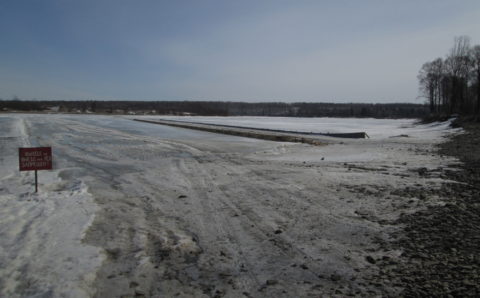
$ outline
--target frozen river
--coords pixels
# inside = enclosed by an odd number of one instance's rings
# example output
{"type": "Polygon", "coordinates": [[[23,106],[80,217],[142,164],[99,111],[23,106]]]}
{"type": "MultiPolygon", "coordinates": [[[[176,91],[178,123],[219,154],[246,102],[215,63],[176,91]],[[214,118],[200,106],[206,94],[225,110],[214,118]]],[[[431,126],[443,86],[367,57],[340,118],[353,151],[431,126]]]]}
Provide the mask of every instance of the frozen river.
{"type": "MultiPolygon", "coordinates": [[[[321,132],[365,131],[373,138],[364,140],[329,140],[329,146],[271,142],[136,122],[126,117],[87,115],[36,115],[0,114],[0,285],[0,296],[12,297],[19,296],[118,297],[122,296],[199,297],[291,297],[329,295],[338,292],[355,295],[377,293],[367,278],[377,270],[365,257],[379,258],[386,254],[394,259],[397,252],[377,252],[373,239],[386,237],[396,228],[382,222],[396,218],[402,212],[410,212],[424,206],[418,198],[403,198],[396,190],[419,187],[440,187],[442,180],[436,171],[456,162],[432,154],[433,146],[453,130],[447,129],[447,123],[417,126],[410,120],[336,119],[329,118],[297,119],[257,117],[194,117],[197,122],[321,132]],[[54,170],[39,172],[39,194],[33,193],[32,172],[18,172],[18,147],[49,146],[53,148],[54,170]],[[415,170],[423,166],[433,172],[430,176],[420,178],[415,170]]],[[[428,204],[440,203],[441,198],[433,198],[428,204]]]]}

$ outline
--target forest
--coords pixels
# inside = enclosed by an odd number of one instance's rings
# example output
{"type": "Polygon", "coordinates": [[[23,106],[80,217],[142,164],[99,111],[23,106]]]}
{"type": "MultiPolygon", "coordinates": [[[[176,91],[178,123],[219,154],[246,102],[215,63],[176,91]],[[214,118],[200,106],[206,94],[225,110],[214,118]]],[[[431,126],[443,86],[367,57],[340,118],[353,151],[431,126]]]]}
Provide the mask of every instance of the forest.
{"type": "Polygon", "coordinates": [[[297,117],[364,117],[383,118],[420,118],[428,114],[428,106],[421,104],[395,103],[391,104],[341,103],[306,103],[262,102],[258,103],[218,101],[98,101],[94,100],[86,101],[56,101],[22,100],[17,98],[10,100],[0,100],[0,111],[47,112],[78,113],[125,114],[179,115],[226,116],[274,116],[297,117]]]}

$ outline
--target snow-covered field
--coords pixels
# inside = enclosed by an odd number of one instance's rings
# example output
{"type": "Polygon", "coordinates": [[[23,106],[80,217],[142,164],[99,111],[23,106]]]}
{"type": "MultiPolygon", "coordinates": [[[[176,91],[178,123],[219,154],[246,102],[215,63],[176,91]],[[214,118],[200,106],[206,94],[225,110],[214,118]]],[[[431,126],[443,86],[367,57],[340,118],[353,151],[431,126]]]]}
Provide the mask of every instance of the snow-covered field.
{"type": "MultiPolygon", "coordinates": [[[[381,257],[385,252],[377,251],[373,239],[387,237],[395,228],[381,221],[396,218],[402,212],[411,212],[430,204],[441,204],[442,198],[404,198],[395,191],[419,187],[440,187],[442,169],[453,166],[456,161],[433,154],[433,146],[455,130],[448,129],[448,123],[415,126],[412,120],[340,119],[333,118],[197,117],[174,119],[207,123],[318,132],[339,132],[366,131],[372,139],[353,140],[329,139],[329,146],[315,146],[293,143],[281,143],[215,134],[132,121],[126,117],[86,115],[38,115],[0,114],[0,297],[118,297],[122,296],[183,297],[197,296],[256,297],[291,297],[327,295],[339,290],[345,294],[367,293],[372,290],[365,281],[376,269],[365,260],[365,256],[381,257]],[[54,170],[39,172],[39,194],[34,193],[32,172],[18,172],[18,146],[53,146],[54,170]],[[420,167],[428,168],[430,175],[420,177],[416,170],[420,167]]],[[[399,252],[388,252],[392,258],[399,252]]]]}

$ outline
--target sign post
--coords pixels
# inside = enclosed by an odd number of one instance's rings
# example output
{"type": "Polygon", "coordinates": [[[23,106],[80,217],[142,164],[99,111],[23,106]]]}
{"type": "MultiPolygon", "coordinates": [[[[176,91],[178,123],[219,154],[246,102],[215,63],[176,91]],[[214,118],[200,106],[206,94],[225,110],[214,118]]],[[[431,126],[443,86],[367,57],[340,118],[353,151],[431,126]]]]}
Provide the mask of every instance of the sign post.
{"type": "Polygon", "coordinates": [[[35,147],[33,148],[19,148],[19,171],[35,171],[35,192],[38,192],[38,177],[37,170],[52,170],[52,152],[51,147],[35,147]]]}
{"type": "Polygon", "coordinates": [[[37,194],[38,190],[38,183],[37,170],[35,170],[35,191],[37,194]]]}

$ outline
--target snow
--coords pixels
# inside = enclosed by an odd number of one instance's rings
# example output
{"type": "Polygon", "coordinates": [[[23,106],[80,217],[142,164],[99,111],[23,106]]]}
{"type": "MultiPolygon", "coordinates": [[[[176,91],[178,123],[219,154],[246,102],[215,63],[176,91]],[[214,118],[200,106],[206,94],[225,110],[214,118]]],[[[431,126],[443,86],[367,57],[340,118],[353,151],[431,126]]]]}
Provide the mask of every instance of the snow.
{"type": "Polygon", "coordinates": [[[18,147],[29,147],[33,142],[27,133],[28,129],[23,117],[10,117],[0,116],[1,129],[0,134],[2,156],[0,162],[0,287],[2,296],[8,297],[25,296],[44,297],[48,296],[89,297],[92,293],[89,289],[95,277],[94,271],[101,263],[103,259],[99,248],[83,245],[82,240],[84,233],[91,223],[97,208],[85,184],[80,180],[67,182],[58,177],[59,171],[39,171],[40,193],[34,193],[34,172],[18,172],[18,147]]]}
{"type": "Polygon", "coordinates": [[[230,136],[132,121],[130,116],[1,114],[0,122],[0,297],[38,296],[69,297],[152,295],[157,296],[202,296],[208,287],[234,298],[248,292],[255,296],[285,297],[320,296],[321,291],[310,286],[319,282],[324,290],[334,287],[329,279],[318,280],[318,275],[341,274],[344,281],[356,277],[359,283],[371,271],[364,259],[366,253],[372,254],[374,237],[387,237],[393,227],[378,225],[378,219],[393,220],[402,212],[412,212],[429,204],[439,204],[443,198],[438,197],[422,200],[397,196],[392,190],[419,187],[437,188],[444,182],[438,174],[458,161],[433,154],[434,147],[448,135],[460,131],[448,128],[448,122],[416,126],[413,120],[337,119],[331,118],[203,117],[166,117],[162,118],[231,125],[319,132],[366,131],[372,139],[331,139],[326,146],[274,142],[230,136]],[[39,194],[33,193],[33,172],[18,172],[18,146],[53,146],[54,171],[39,171],[39,194]],[[418,177],[417,167],[425,167],[433,172],[430,177],[418,177]],[[279,280],[278,284],[258,292],[267,279],[279,280]],[[308,271],[299,267],[308,263],[308,271]]]}

